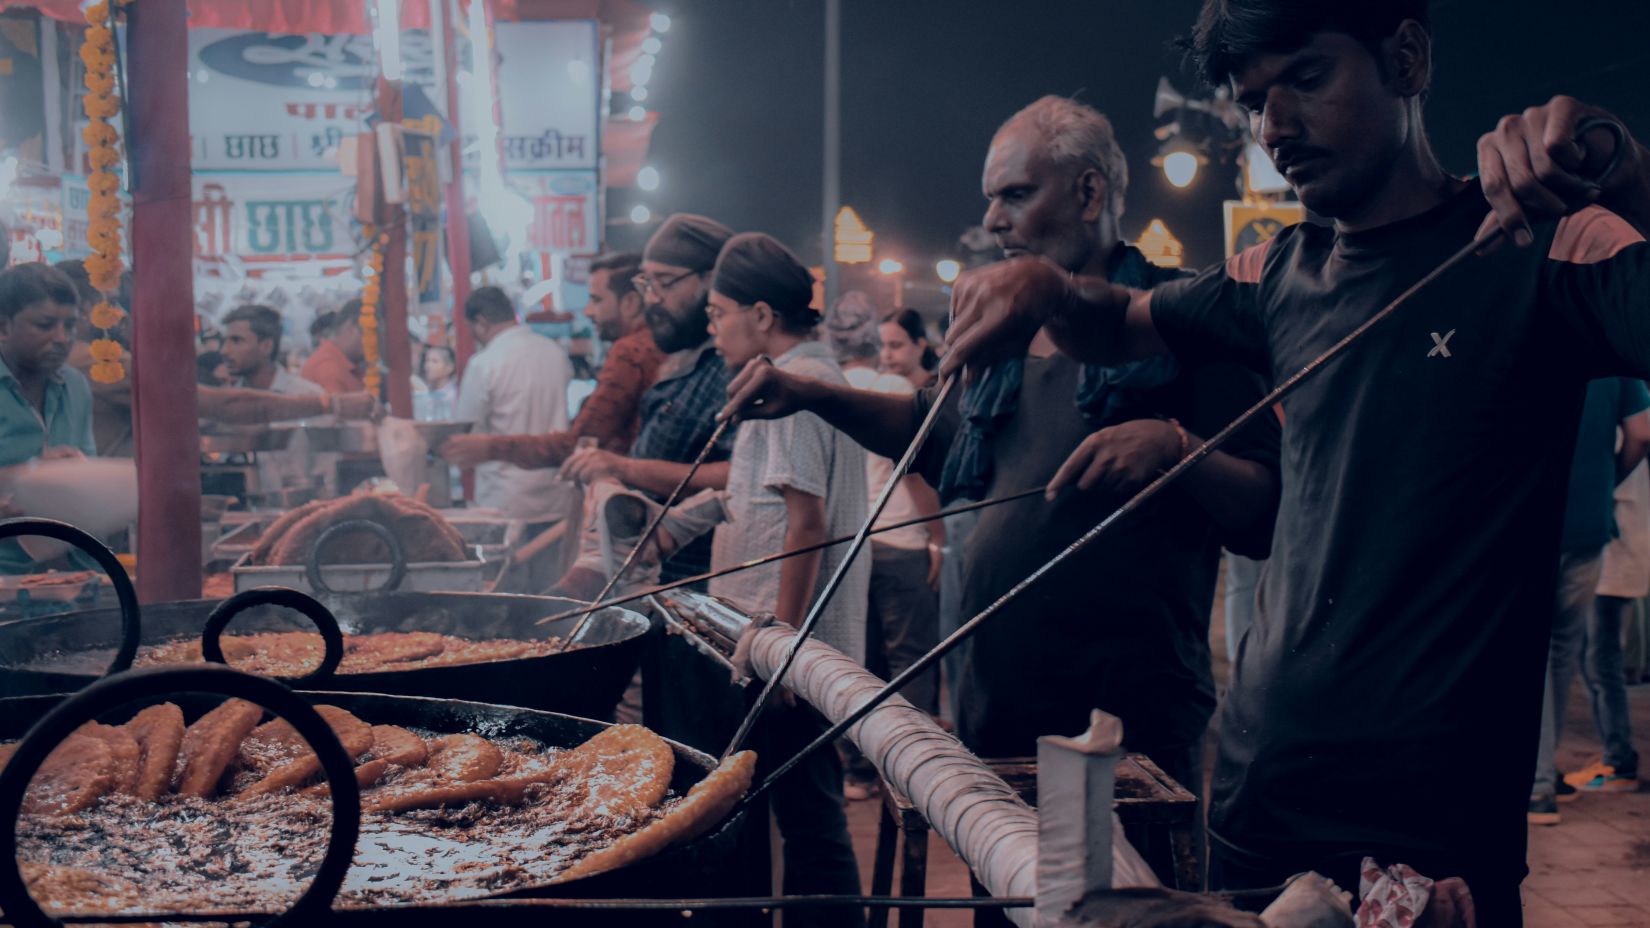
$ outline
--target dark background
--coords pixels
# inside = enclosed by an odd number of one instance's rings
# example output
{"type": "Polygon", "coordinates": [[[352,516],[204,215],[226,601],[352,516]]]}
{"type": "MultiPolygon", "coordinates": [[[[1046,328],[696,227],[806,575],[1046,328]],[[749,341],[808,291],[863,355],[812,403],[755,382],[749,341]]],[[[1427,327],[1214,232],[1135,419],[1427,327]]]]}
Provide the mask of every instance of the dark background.
{"type": "MultiPolygon", "coordinates": [[[[956,237],[981,216],[980,171],[989,138],[1005,118],[1043,93],[1074,95],[1111,116],[1132,172],[1123,230],[1132,239],[1157,216],[1184,242],[1189,267],[1223,258],[1220,203],[1236,196],[1235,168],[1213,164],[1185,191],[1172,188],[1148,161],[1157,148],[1151,105],[1159,76],[1168,76],[1181,90],[1201,92],[1169,42],[1191,26],[1198,0],[964,0],[843,0],[842,202],[854,206],[878,236],[878,257],[901,256],[916,278],[955,248],[956,237]]],[[[823,0],[648,0],[673,19],[649,87],[648,106],[661,114],[649,160],[663,175],[658,191],[616,191],[611,215],[625,216],[634,202],[646,203],[657,217],[676,211],[706,212],[738,230],[764,230],[785,240],[812,264],[820,260],[823,0]]],[[[1434,143],[1447,168],[1460,174],[1474,171],[1474,143],[1501,116],[1565,92],[1610,109],[1642,136],[1650,135],[1650,0],[1434,0],[1435,78],[1427,116],[1434,143]]],[[[647,230],[620,224],[610,228],[614,246],[634,245],[647,230]]]]}

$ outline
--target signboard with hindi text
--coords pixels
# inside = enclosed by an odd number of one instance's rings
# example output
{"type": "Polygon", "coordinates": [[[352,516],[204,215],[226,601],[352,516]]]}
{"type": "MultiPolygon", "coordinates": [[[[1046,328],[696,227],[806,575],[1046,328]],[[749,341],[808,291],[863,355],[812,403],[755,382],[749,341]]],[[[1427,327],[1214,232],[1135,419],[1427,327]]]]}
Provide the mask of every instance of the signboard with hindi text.
{"type": "Polygon", "coordinates": [[[601,214],[597,176],[594,171],[565,171],[512,175],[509,183],[532,204],[532,218],[528,228],[528,250],[543,255],[557,254],[566,255],[592,254],[601,248],[600,227],[601,214]]]}
{"type": "Polygon", "coordinates": [[[340,176],[321,174],[310,175],[225,173],[221,174],[197,174],[193,177],[195,257],[207,260],[231,258],[247,264],[283,262],[348,257],[360,250],[359,231],[352,222],[351,206],[354,195],[354,180],[340,176]]]}
{"type": "MultiPolygon", "coordinates": [[[[370,36],[286,35],[238,30],[200,28],[189,30],[190,115],[193,165],[196,170],[337,170],[336,151],[344,137],[361,132],[374,107],[375,60],[370,36]]],[[[587,19],[543,22],[499,22],[496,29],[499,60],[496,82],[502,93],[502,143],[508,169],[594,169],[598,164],[599,64],[596,23],[587,19]]],[[[427,32],[407,31],[402,34],[402,56],[407,82],[421,87],[431,99],[446,99],[445,90],[434,86],[433,49],[427,32]]],[[[464,113],[470,142],[478,114],[464,113]]]]}

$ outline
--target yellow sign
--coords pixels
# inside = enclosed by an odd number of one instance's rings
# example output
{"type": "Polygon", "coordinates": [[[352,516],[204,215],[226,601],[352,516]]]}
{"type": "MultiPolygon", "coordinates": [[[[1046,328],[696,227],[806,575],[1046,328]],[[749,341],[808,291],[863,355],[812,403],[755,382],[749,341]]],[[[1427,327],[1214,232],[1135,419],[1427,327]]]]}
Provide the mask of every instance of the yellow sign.
{"type": "Polygon", "coordinates": [[[855,211],[851,207],[843,206],[835,217],[834,228],[834,253],[835,261],[840,264],[857,264],[871,262],[873,255],[874,233],[866,227],[855,211]]]}
{"type": "Polygon", "coordinates": [[[1159,267],[1178,268],[1184,265],[1184,246],[1169,230],[1163,220],[1154,218],[1135,244],[1150,262],[1159,267]]]}
{"type": "Polygon", "coordinates": [[[1304,207],[1299,202],[1285,201],[1270,203],[1250,203],[1239,201],[1225,201],[1224,206],[1226,253],[1228,257],[1268,240],[1288,226],[1303,222],[1306,218],[1304,207]]]}

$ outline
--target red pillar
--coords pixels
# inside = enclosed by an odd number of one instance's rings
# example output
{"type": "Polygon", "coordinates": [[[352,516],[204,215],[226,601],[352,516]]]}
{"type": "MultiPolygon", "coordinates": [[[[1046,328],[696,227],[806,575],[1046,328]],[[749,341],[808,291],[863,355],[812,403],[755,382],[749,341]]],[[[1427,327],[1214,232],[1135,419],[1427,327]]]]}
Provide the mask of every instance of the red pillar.
{"type": "Polygon", "coordinates": [[[133,209],[129,239],[134,272],[133,347],[134,420],[140,504],[138,531],[138,592],[144,603],[199,597],[202,584],[199,441],[195,376],[191,159],[188,119],[186,4],[182,2],[145,2],[128,5],[127,64],[130,137],[126,139],[133,171],[133,209]]]}
{"type": "MultiPolygon", "coordinates": [[[[383,342],[382,349],[388,368],[387,393],[391,415],[409,419],[413,417],[411,382],[410,337],[408,326],[408,294],[406,282],[407,222],[405,209],[398,205],[389,207],[388,242],[384,257],[384,272],[380,293],[383,342]]],[[[380,76],[378,83],[378,114],[381,122],[399,126],[403,117],[402,91],[399,83],[385,80],[380,76]]]]}
{"type": "Polygon", "coordinates": [[[451,315],[456,337],[455,356],[460,374],[474,350],[474,339],[463,317],[463,305],[470,291],[471,268],[468,223],[463,180],[463,138],[460,95],[457,77],[459,62],[457,51],[457,38],[450,0],[438,0],[442,16],[444,45],[438,52],[444,56],[446,77],[447,121],[453,134],[449,152],[452,169],[450,182],[445,192],[448,256],[452,279],[451,315]]]}

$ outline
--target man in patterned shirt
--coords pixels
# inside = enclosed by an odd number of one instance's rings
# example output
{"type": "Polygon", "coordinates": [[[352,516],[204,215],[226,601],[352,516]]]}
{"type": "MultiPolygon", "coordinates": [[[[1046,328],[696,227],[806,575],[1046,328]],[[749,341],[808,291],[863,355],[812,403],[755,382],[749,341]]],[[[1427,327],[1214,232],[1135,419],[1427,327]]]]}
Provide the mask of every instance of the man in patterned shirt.
{"type": "Polygon", "coordinates": [[[558,466],[572,454],[580,438],[594,438],[600,448],[617,453],[627,452],[639,429],[642,393],[652,384],[664,357],[642,320],[642,297],[632,282],[640,266],[640,254],[632,252],[602,256],[592,261],[589,284],[590,300],[585,311],[600,337],[612,343],[592,392],[567,430],[537,435],[498,435],[476,434],[453,436],[439,450],[448,462],[459,467],[472,467],[487,461],[503,461],[521,468],[549,468],[558,466]]]}
{"type": "MultiPolygon", "coordinates": [[[[658,348],[666,354],[656,381],[641,397],[641,427],[627,457],[602,448],[576,451],[562,466],[563,476],[589,485],[606,476],[662,499],[676,487],[711,436],[732,375],[715,350],[709,338],[707,308],[711,272],[722,247],[733,234],[728,228],[704,216],[677,214],[668,218],[648,241],[635,282],[643,297],[643,316],[658,348]]],[[[677,551],[662,567],[661,579],[667,582],[708,571],[711,558],[708,536],[677,551]]],[[[734,433],[728,429],[711,452],[690,490],[725,486],[734,433]]]]}

